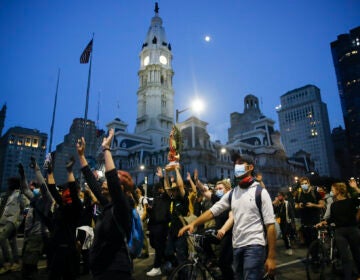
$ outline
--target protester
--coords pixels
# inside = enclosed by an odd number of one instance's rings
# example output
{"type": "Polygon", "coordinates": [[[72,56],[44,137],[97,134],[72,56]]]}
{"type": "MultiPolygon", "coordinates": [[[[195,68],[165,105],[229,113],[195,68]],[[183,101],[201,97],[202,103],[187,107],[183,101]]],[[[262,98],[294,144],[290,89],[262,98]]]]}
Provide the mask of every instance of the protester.
{"type": "MultiPolygon", "coordinates": [[[[22,252],[22,279],[37,279],[38,270],[37,266],[46,245],[48,245],[49,239],[49,226],[52,230],[51,221],[51,207],[53,203],[53,199],[47,187],[47,185],[34,158],[31,158],[31,163],[30,167],[34,170],[36,177],[38,183],[34,183],[32,191],[27,182],[23,165],[19,163],[18,168],[21,179],[21,190],[30,201],[30,205],[26,215],[24,229],[24,242],[22,252]]],[[[47,172],[52,174],[52,168],[48,167],[47,172]]]]}
{"type": "Polygon", "coordinates": [[[67,176],[67,182],[61,189],[61,195],[56,188],[55,181],[52,173],[48,173],[48,188],[57,205],[52,218],[53,229],[51,233],[49,252],[51,250],[51,255],[49,259],[49,280],[63,279],[66,280],[76,279],[79,271],[79,255],[76,246],[76,238],[75,231],[78,224],[82,206],[78,194],[78,186],[72,170],[75,161],[72,156],[66,164],[67,176]]]}
{"type": "Polygon", "coordinates": [[[136,209],[140,217],[144,234],[144,239],[143,248],[140,256],[138,257],[144,259],[149,257],[149,243],[147,238],[146,233],[148,229],[148,225],[147,221],[148,215],[148,204],[149,206],[148,200],[145,196],[145,191],[142,186],[140,186],[136,188],[136,193],[138,198],[137,201],[136,205],[136,209]]]}
{"type": "Polygon", "coordinates": [[[277,196],[273,202],[274,210],[276,217],[277,221],[279,224],[282,237],[286,250],[285,252],[288,256],[293,254],[291,243],[291,235],[295,230],[295,219],[294,210],[288,200],[286,200],[284,192],[280,191],[277,196]]]}
{"type": "Polygon", "coordinates": [[[4,199],[2,202],[0,216],[0,245],[2,249],[4,262],[0,270],[0,274],[3,274],[12,269],[12,261],[10,253],[8,239],[15,235],[16,237],[16,232],[21,220],[22,215],[22,211],[25,206],[25,202],[24,198],[19,189],[20,187],[20,178],[16,177],[10,177],[7,181],[8,188],[4,199]]]}
{"type": "Polygon", "coordinates": [[[149,220],[148,224],[150,245],[154,248],[155,252],[153,267],[151,270],[145,274],[150,277],[162,275],[161,267],[165,262],[165,251],[168,233],[169,229],[170,215],[170,208],[171,200],[165,191],[163,184],[164,180],[161,166],[159,167],[157,169],[156,175],[159,179],[159,182],[154,185],[154,197],[152,206],[149,212],[149,220]]]}
{"type": "Polygon", "coordinates": [[[213,206],[199,217],[195,221],[184,227],[179,232],[180,237],[187,231],[194,232],[194,227],[207,221],[227,210],[231,208],[234,218],[234,222],[232,239],[233,249],[233,257],[234,279],[257,279],[261,279],[264,273],[264,262],[266,272],[270,274],[274,274],[276,265],[275,258],[275,249],[276,239],[274,222],[274,214],[271,199],[266,189],[261,188],[261,215],[255,201],[256,193],[258,184],[251,175],[254,168],[254,164],[251,159],[246,159],[235,153],[232,157],[234,164],[234,170],[236,185],[233,191],[226,194],[213,206]],[[265,239],[264,232],[264,225],[265,223],[267,240],[265,239]],[[268,250],[267,255],[265,247],[267,241],[268,245],[268,250]],[[228,198],[231,193],[231,199],[228,198]]]}
{"type": "Polygon", "coordinates": [[[296,198],[295,202],[295,207],[299,212],[301,223],[301,230],[304,240],[306,246],[308,247],[317,237],[316,231],[313,226],[320,222],[322,210],[325,206],[323,201],[319,193],[310,184],[309,178],[305,177],[300,178],[301,191],[296,198]]]}
{"type": "Polygon", "coordinates": [[[129,255],[126,242],[130,238],[131,220],[131,208],[129,198],[125,193],[127,189],[133,189],[134,184],[129,173],[121,170],[117,171],[110,151],[111,142],[114,136],[114,129],[110,129],[108,137],[103,138],[102,147],[105,163],[105,174],[108,186],[101,189],[96,179],[88,166],[85,156],[85,142],[84,138],[79,139],[77,143],[77,151],[84,176],[90,188],[100,203],[103,207],[102,212],[98,218],[95,229],[95,233],[93,245],[90,251],[90,269],[94,279],[99,280],[115,279],[130,280],[132,272],[132,261],[129,255]]]}
{"type": "Polygon", "coordinates": [[[168,175],[168,171],[165,172],[164,182],[165,190],[167,194],[171,200],[170,209],[171,217],[168,236],[167,238],[166,255],[168,259],[174,267],[186,261],[188,256],[187,240],[185,236],[178,236],[178,231],[182,228],[185,223],[184,217],[188,216],[189,211],[189,207],[188,192],[184,188],[184,184],[179,170],[179,166],[176,166],[174,180],[169,181],[168,175]]]}
{"type": "MultiPolygon", "coordinates": [[[[219,251],[217,255],[218,260],[217,263],[221,271],[223,279],[233,279],[233,275],[232,264],[233,260],[232,235],[232,231],[234,220],[233,215],[231,209],[226,210],[219,215],[215,217],[215,227],[217,230],[217,238],[221,241],[217,247],[219,247],[219,251]]],[[[214,204],[220,200],[225,194],[231,191],[231,186],[230,182],[226,180],[222,180],[217,182],[215,188],[215,193],[211,191],[204,187],[202,183],[198,179],[197,185],[200,190],[203,194],[206,199],[211,201],[214,204]]]]}
{"type": "Polygon", "coordinates": [[[89,250],[92,245],[94,236],[93,226],[94,222],[94,218],[95,206],[98,202],[96,198],[91,191],[87,184],[85,182],[83,191],[80,192],[80,198],[82,201],[82,208],[79,220],[78,228],[77,226],[76,231],[76,243],[78,251],[81,255],[82,261],[82,269],[81,274],[85,275],[90,272],[89,263],[89,250]]]}
{"type": "Polygon", "coordinates": [[[320,222],[315,226],[319,227],[328,224],[335,223],[335,241],[340,254],[344,276],[343,280],[352,280],[352,260],[353,260],[357,269],[357,279],[360,279],[360,230],[359,230],[356,218],[357,213],[360,202],[359,198],[360,190],[356,184],[349,184],[352,189],[357,193],[357,197],[350,197],[345,183],[334,183],[331,189],[334,195],[335,200],[333,202],[330,207],[330,217],[324,221],[320,222]]]}

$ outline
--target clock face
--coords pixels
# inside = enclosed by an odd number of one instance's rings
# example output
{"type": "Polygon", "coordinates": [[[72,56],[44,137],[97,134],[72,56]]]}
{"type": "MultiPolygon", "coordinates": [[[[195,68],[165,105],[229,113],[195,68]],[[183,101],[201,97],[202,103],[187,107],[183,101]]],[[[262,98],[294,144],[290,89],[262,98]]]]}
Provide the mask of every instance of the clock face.
{"type": "Polygon", "coordinates": [[[146,56],[144,59],[143,64],[144,62],[144,66],[147,66],[149,63],[149,56],[146,56]]]}
{"type": "Polygon", "coordinates": [[[167,58],[165,56],[161,55],[159,58],[160,63],[164,64],[165,66],[167,63],[167,58]]]}

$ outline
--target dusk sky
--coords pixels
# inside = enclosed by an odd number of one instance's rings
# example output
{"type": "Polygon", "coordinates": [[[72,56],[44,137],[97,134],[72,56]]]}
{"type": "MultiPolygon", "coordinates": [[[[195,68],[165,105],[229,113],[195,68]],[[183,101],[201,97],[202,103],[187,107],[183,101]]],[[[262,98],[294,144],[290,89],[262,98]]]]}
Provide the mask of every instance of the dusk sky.
{"type": "MultiPolygon", "coordinates": [[[[205,110],[199,114],[199,118],[209,123],[208,130],[213,140],[227,141],[227,130],[230,126],[230,112],[243,112],[243,100],[245,95],[252,94],[259,98],[262,113],[276,122],[275,128],[279,130],[278,119],[275,107],[280,104],[280,96],[288,91],[310,84],[316,85],[321,91],[322,100],[327,104],[331,128],[343,125],[343,121],[330,47],[330,43],[343,33],[360,25],[360,0],[277,0],[273,1],[257,0],[227,0],[223,1],[207,0],[188,1],[159,0],[159,11],[173,55],[175,102],[174,109],[181,110],[188,107],[197,95],[205,104],[205,110]],[[211,40],[207,42],[204,36],[210,36],[211,40]]],[[[154,0],[110,0],[106,1],[84,0],[72,1],[0,0],[0,107],[7,103],[7,113],[3,133],[15,126],[37,129],[49,135],[56,87],[58,67],[61,69],[54,133],[53,148],[62,142],[70,127],[74,118],[84,117],[88,70],[89,64],[79,64],[79,57],[94,33],[94,42],[88,118],[96,122],[99,101],[99,127],[105,130],[107,123],[117,117],[129,124],[127,132],[134,133],[136,118],[136,107],[138,83],[139,55],[154,13],[154,0]]],[[[179,118],[181,122],[192,115],[190,111],[181,114],[179,118]]]]}

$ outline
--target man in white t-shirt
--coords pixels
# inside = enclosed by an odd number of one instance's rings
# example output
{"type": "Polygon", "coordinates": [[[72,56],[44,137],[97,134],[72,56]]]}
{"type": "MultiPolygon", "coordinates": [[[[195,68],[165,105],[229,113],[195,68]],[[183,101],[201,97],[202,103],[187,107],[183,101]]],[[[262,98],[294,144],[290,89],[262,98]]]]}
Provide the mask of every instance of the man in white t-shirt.
{"type": "Polygon", "coordinates": [[[273,275],[276,267],[275,256],[275,248],[276,240],[274,212],[270,196],[266,189],[262,188],[260,193],[261,199],[261,208],[256,205],[256,191],[259,184],[252,176],[254,165],[252,159],[242,157],[238,154],[234,154],[232,157],[234,164],[235,186],[232,192],[226,193],[221,199],[194,221],[180,230],[178,235],[182,235],[187,231],[193,232],[195,227],[217,216],[227,209],[231,208],[234,218],[234,223],[232,235],[234,280],[257,280],[262,279],[265,270],[268,274],[273,275]],[[263,222],[266,228],[266,238],[265,240],[263,222]]]}

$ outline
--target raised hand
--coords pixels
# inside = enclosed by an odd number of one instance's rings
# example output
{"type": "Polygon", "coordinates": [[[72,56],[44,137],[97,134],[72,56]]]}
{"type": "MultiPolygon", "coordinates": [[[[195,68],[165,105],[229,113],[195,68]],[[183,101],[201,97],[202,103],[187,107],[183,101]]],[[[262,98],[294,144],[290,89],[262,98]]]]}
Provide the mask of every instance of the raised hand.
{"type": "Polygon", "coordinates": [[[114,130],[112,127],[109,131],[109,135],[108,136],[103,138],[102,147],[103,151],[105,149],[110,149],[111,142],[114,136],[114,130]]]}
{"type": "Polygon", "coordinates": [[[77,152],[80,157],[83,156],[84,156],[85,152],[85,148],[86,144],[84,137],[82,137],[78,139],[76,144],[77,152]]]}
{"type": "Polygon", "coordinates": [[[163,176],[162,169],[161,167],[157,167],[157,170],[156,175],[160,178],[164,177],[163,176]]]}
{"type": "Polygon", "coordinates": [[[30,165],[29,165],[31,169],[39,170],[39,166],[38,166],[35,158],[33,157],[31,157],[30,160],[30,165]]]}
{"type": "Polygon", "coordinates": [[[198,171],[196,168],[194,171],[194,178],[195,182],[199,179],[198,176],[198,171]]]}
{"type": "Polygon", "coordinates": [[[44,170],[46,170],[48,174],[51,174],[53,171],[53,158],[51,153],[48,153],[47,155],[43,166],[44,170]]]}
{"type": "Polygon", "coordinates": [[[191,180],[191,176],[190,172],[187,172],[187,180],[190,181],[191,180]]]}

